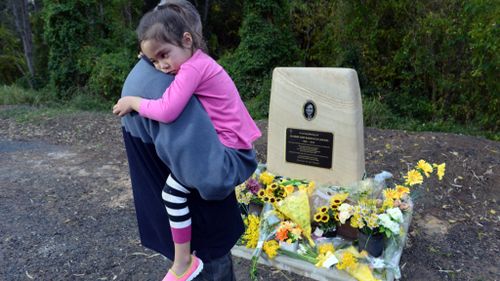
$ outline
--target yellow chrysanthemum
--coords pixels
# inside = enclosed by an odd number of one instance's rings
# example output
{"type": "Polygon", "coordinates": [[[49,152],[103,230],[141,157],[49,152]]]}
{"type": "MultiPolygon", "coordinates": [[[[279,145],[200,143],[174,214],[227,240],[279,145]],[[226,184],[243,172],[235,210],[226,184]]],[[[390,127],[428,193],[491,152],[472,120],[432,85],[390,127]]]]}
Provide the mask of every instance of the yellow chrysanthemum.
{"type": "Polygon", "coordinates": [[[274,175],[268,172],[264,172],[260,174],[259,181],[263,183],[265,185],[271,184],[273,181],[275,177],[274,175]]]}
{"type": "Polygon", "coordinates": [[[409,184],[411,186],[418,184],[421,184],[423,181],[423,177],[421,173],[414,169],[411,169],[404,178],[406,179],[405,184],[409,184]]]}
{"type": "Polygon", "coordinates": [[[355,228],[363,228],[365,225],[363,218],[358,211],[352,217],[350,221],[351,221],[351,226],[355,228]]]}
{"type": "Polygon", "coordinates": [[[244,222],[247,227],[244,234],[243,233],[242,239],[246,241],[246,247],[249,248],[256,248],[259,237],[259,232],[260,220],[258,216],[251,214],[244,220],[244,222]]]}
{"type": "Polygon", "coordinates": [[[270,259],[273,259],[277,254],[277,252],[279,248],[279,244],[278,242],[274,240],[269,240],[271,241],[266,241],[263,245],[263,251],[267,254],[270,259]]]}
{"type": "Polygon", "coordinates": [[[378,215],[375,213],[373,213],[368,217],[367,222],[367,226],[371,229],[377,228],[379,226],[378,221],[378,215]]]}
{"type": "Polygon", "coordinates": [[[239,203],[243,203],[245,197],[245,193],[243,191],[245,187],[241,185],[239,185],[235,188],[235,192],[236,198],[239,203]]]}
{"type": "Polygon", "coordinates": [[[384,189],[383,192],[384,198],[393,200],[400,199],[398,192],[397,193],[396,189],[386,188],[388,189],[384,189]]]}
{"type": "Polygon", "coordinates": [[[318,246],[318,250],[319,254],[326,254],[328,252],[332,252],[332,254],[335,250],[334,245],[331,243],[325,243],[318,246]]]}
{"type": "Polygon", "coordinates": [[[439,180],[443,180],[442,179],[445,173],[446,164],[444,163],[440,164],[433,164],[437,169],[437,175],[439,180]]]}
{"type": "Polygon", "coordinates": [[[344,270],[348,268],[354,268],[357,264],[357,260],[352,253],[348,252],[344,252],[342,256],[340,262],[336,265],[337,269],[342,270],[344,270]]]}
{"type": "Polygon", "coordinates": [[[429,177],[431,172],[433,172],[433,168],[431,164],[428,163],[424,160],[419,160],[417,164],[417,168],[422,170],[427,178],[428,177],[429,177]]]}
{"type": "Polygon", "coordinates": [[[316,258],[316,262],[315,266],[318,267],[322,267],[324,262],[325,262],[327,258],[325,254],[319,254],[316,258]]]}
{"type": "Polygon", "coordinates": [[[381,209],[386,210],[384,209],[393,208],[394,206],[394,200],[392,198],[388,198],[384,200],[381,209]]]}
{"type": "Polygon", "coordinates": [[[399,198],[396,199],[400,199],[403,195],[408,194],[410,193],[410,189],[407,187],[400,185],[396,185],[395,189],[397,194],[399,198]]]}
{"type": "Polygon", "coordinates": [[[310,197],[314,191],[316,186],[314,181],[310,181],[307,187],[307,192],[310,197]]]}

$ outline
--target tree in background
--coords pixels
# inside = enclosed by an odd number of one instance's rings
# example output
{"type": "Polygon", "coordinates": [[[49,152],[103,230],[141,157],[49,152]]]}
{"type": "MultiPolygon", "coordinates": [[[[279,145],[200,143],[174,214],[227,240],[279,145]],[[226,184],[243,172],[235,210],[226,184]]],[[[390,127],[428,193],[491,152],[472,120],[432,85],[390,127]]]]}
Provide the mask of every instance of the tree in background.
{"type": "Polygon", "coordinates": [[[299,50],[290,28],[289,8],[288,1],[282,0],[249,0],[244,2],[243,21],[239,33],[241,42],[234,51],[223,56],[220,61],[234,80],[243,99],[249,102],[249,108],[255,118],[261,118],[267,116],[270,88],[271,74],[274,67],[296,65],[299,57],[299,50]]]}
{"type": "Polygon", "coordinates": [[[119,96],[121,84],[115,85],[117,80],[124,81],[125,69],[129,70],[135,59],[136,41],[133,31],[142,5],[141,1],[123,0],[110,1],[98,0],[70,0],[66,1],[44,0],[44,39],[49,48],[48,63],[48,68],[51,84],[56,90],[59,97],[68,99],[78,90],[87,86],[92,91],[102,91],[101,95],[115,98],[119,96]],[[114,66],[109,67],[109,72],[101,70],[107,68],[109,63],[117,65],[122,71],[116,71],[114,66]],[[111,87],[106,87],[106,83],[112,83],[111,87]]]}
{"type": "Polygon", "coordinates": [[[415,124],[430,123],[441,120],[449,120],[463,124],[476,123],[483,127],[498,130],[500,121],[498,107],[500,103],[498,83],[493,82],[493,77],[498,75],[499,55],[498,49],[499,39],[498,16],[500,12],[500,3],[496,1],[481,0],[423,1],[399,0],[377,1],[347,1],[337,0],[333,2],[328,22],[321,31],[322,39],[312,41],[310,59],[318,65],[325,66],[350,67],[357,70],[364,100],[375,100],[393,114],[396,119],[405,118],[415,124]]]}
{"type": "MultiPolygon", "coordinates": [[[[297,65],[304,66],[351,67],[357,71],[366,108],[378,113],[365,115],[380,117],[375,124],[381,126],[406,120],[416,128],[423,124],[438,124],[444,121],[470,124],[494,131],[500,128],[500,92],[498,80],[500,32],[498,21],[500,2],[492,0],[417,1],[408,0],[366,1],[320,0],[314,1],[286,0],[190,0],[198,9],[204,21],[204,32],[211,53],[227,70],[234,79],[242,96],[254,117],[263,119],[267,114],[272,71],[274,67],[297,65]]],[[[138,49],[134,31],[141,16],[157,4],[159,0],[16,0],[0,1],[0,61],[0,83],[28,86],[34,72],[34,86],[38,88],[50,83],[59,98],[69,99],[78,94],[100,97],[107,100],[114,100],[119,96],[122,83],[135,60],[138,49]],[[32,32],[18,32],[27,24],[20,11],[28,2],[32,32]],[[32,34],[33,48],[23,48],[23,42],[30,42],[28,33],[32,34]],[[27,59],[33,51],[33,65],[28,67],[27,59]],[[18,7],[14,14],[12,6],[18,7]]]]}
{"type": "MultiPolygon", "coordinates": [[[[32,32],[30,20],[29,15],[29,7],[28,0],[9,0],[10,7],[12,12],[16,30],[20,36],[22,42],[25,60],[31,77],[35,77],[35,72],[33,54],[33,47],[32,32]]],[[[30,82],[30,87],[34,86],[30,82]]],[[[31,81],[29,78],[28,81],[31,81]]]]}
{"type": "Polygon", "coordinates": [[[16,47],[20,45],[19,39],[8,29],[3,26],[0,26],[0,84],[10,85],[16,81],[21,76],[25,75],[25,63],[22,52],[16,47]]]}

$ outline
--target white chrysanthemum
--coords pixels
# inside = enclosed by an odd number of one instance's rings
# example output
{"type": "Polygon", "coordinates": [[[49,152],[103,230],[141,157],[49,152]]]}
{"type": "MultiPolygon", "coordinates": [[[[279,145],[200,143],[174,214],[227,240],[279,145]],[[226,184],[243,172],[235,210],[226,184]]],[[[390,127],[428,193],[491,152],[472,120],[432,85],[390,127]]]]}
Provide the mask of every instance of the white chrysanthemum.
{"type": "Polygon", "coordinates": [[[380,214],[378,217],[379,220],[381,225],[385,225],[384,226],[390,223],[391,219],[389,215],[385,213],[384,214],[380,214]]]}
{"type": "Polygon", "coordinates": [[[344,203],[340,205],[338,209],[339,213],[339,221],[343,224],[345,223],[347,219],[348,219],[352,216],[353,212],[353,208],[350,204],[346,203],[344,203]]]}
{"type": "Polygon", "coordinates": [[[402,223],[403,221],[403,215],[400,209],[398,208],[391,208],[386,211],[386,212],[393,220],[399,223],[402,223]]]}
{"type": "Polygon", "coordinates": [[[391,217],[387,214],[382,214],[380,215],[379,216],[379,224],[383,226],[385,228],[389,229],[393,234],[398,235],[400,231],[400,227],[399,223],[396,222],[391,220],[391,217]]]}

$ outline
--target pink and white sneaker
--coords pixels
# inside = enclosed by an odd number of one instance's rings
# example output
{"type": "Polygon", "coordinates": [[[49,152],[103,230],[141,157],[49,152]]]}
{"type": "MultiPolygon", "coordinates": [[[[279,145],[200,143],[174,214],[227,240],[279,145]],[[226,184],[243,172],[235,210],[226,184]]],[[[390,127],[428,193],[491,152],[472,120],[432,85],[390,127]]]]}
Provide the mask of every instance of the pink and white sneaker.
{"type": "Polygon", "coordinates": [[[203,268],[203,264],[202,260],[197,257],[193,255],[191,255],[191,263],[187,270],[183,274],[179,276],[174,272],[170,269],[167,274],[163,279],[162,281],[190,281],[194,279],[195,277],[199,275],[203,268]]]}

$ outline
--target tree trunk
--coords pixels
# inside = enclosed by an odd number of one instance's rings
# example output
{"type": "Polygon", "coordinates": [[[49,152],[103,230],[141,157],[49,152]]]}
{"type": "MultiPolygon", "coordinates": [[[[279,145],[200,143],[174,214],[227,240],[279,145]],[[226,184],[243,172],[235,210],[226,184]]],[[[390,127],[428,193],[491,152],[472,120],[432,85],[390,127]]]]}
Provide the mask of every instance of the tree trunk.
{"type": "MultiPolygon", "coordinates": [[[[17,31],[21,38],[23,44],[23,48],[24,54],[30,75],[34,78],[35,72],[33,60],[33,45],[31,25],[29,17],[28,4],[28,0],[11,0],[10,2],[14,18],[14,20],[17,31]]],[[[31,86],[31,79],[28,79],[31,86]]]]}
{"type": "Polygon", "coordinates": [[[203,17],[203,26],[206,26],[207,22],[208,15],[209,11],[210,2],[209,0],[205,0],[204,10],[203,17]]]}

